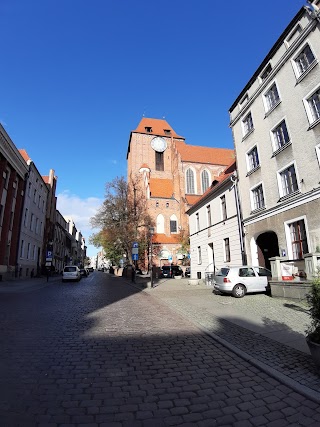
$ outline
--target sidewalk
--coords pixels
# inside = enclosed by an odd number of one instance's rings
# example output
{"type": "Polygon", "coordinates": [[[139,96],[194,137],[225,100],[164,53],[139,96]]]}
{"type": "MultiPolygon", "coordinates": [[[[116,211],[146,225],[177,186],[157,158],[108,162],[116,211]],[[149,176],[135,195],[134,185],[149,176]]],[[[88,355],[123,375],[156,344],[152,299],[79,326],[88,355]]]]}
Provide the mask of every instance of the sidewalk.
{"type": "Polygon", "coordinates": [[[172,280],[160,279],[154,288],[145,288],[143,283],[130,284],[162,301],[179,314],[196,324],[200,329],[235,353],[280,381],[320,404],[320,374],[313,362],[306,344],[304,332],[306,326],[309,322],[307,307],[303,302],[273,298],[262,294],[248,295],[241,299],[237,299],[230,296],[216,295],[213,291],[213,287],[204,285],[188,285],[188,279],[172,280]]]}
{"type": "Polygon", "coordinates": [[[26,279],[18,279],[3,281],[0,282],[0,293],[21,293],[30,292],[35,290],[40,289],[53,283],[61,280],[61,276],[49,276],[48,281],[46,276],[37,277],[26,279]]]}

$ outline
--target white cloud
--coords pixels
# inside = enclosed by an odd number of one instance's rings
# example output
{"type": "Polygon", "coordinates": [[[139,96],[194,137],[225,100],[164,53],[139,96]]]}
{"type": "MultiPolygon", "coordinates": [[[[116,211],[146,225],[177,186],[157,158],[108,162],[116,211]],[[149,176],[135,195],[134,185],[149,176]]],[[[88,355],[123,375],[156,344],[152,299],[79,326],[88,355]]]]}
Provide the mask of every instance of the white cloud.
{"type": "Polygon", "coordinates": [[[68,217],[72,217],[73,220],[78,231],[80,230],[86,241],[87,248],[87,255],[91,256],[95,255],[98,251],[98,249],[89,244],[89,236],[98,231],[93,229],[90,224],[90,218],[94,216],[102,204],[104,200],[98,198],[92,197],[82,199],[79,195],[72,194],[68,191],[64,191],[57,195],[57,208],[62,215],[68,217]]]}

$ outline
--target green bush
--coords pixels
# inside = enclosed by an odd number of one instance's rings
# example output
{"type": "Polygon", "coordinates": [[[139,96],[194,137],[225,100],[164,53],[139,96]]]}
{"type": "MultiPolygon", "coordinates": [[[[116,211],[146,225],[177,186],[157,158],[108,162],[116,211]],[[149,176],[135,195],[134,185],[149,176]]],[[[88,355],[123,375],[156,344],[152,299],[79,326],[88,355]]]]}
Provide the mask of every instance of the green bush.
{"type": "Polygon", "coordinates": [[[309,311],[311,319],[311,323],[306,332],[309,339],[314,342],[320,344],[320,267],[317,271],[317,276],[313,279],[310,292],[306,297],[310,308],[309,311]]]}

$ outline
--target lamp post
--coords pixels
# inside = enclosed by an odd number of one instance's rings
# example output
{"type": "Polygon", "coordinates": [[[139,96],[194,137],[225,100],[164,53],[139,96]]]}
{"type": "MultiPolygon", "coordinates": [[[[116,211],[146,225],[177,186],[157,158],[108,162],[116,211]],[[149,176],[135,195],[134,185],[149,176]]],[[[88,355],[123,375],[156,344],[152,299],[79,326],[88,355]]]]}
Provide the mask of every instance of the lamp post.
{"type": "Polygon", "coordinates": [[[153,241],[154,229],[153,227],[149,227],[150,239],[150,272],[151,288],[153,288],[153,272],[152,259],[153,245],[153,241]]]}

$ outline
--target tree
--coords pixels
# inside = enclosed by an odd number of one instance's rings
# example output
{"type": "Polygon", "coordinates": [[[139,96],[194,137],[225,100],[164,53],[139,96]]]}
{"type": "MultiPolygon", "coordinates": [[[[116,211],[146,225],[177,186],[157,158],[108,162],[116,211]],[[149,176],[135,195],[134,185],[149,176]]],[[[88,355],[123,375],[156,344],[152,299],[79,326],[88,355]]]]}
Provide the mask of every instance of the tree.
{"type": "Polygon", "coordinates": [[[148,238],[148,231],[152,223],[151,219],[147,212],[147,201],[144,193],[138,183],[137,179],[131,179],[129,184],[125,181],[124,177],[117,177],[112,181],[106,184],[106,190],[105,199],[101,207],[95,216],[91,218],[91,225],[101,230],[99,232],[90,237],[90,243],[97,247],[102,246],[105,252],[107,258],[118,264],[124,253],[129,261],[131,258],[132,245],[134,241],[139,241],[143,246],[148,238]]]}

